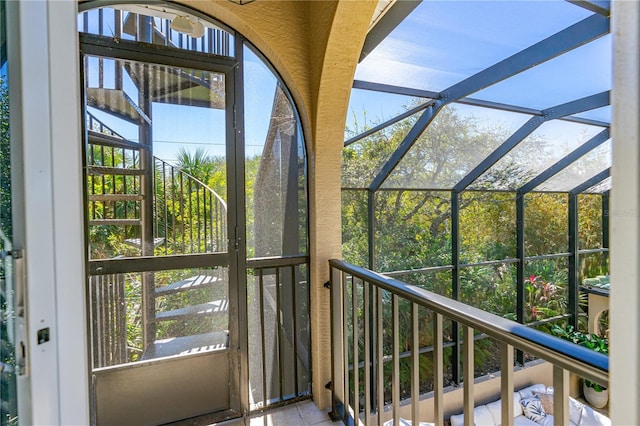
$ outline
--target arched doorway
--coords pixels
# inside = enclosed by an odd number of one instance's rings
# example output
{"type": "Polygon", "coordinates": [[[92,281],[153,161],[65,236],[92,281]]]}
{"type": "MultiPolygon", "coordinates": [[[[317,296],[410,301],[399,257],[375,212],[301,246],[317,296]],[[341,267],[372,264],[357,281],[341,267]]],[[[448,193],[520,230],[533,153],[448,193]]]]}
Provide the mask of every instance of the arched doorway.
{"type": "Polygon", "coordinates": [[[213,412],[224,418],[310,395],[310,359],[306,171],[305,151],[295,107],[275,75],[239,35],[190,11],[161,6],[118,5],[83,11],[79,16],[82,71],[84,76],[86,213],[92,392],[94,422],[101,424],[140,424],[165,423],[213,412]]]}

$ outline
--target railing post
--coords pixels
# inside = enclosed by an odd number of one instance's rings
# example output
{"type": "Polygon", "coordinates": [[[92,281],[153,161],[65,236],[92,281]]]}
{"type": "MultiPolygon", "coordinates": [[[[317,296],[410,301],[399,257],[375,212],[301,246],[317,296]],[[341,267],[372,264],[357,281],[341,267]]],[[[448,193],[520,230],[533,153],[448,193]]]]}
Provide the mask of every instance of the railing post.
{"type": "Polygon", "coordinates": [[[332,348],[332,379],[331,383],[332,399],[332,408],[331,417],[335,419],[340,418],[344,418],[344,397],[345,393],[343,379],[344,381],[343,360],[343,326],[344,322],[342,304],[343,284],[342,279],[343,275],[341,271],[331,266],[330,271],[330,312],[332,324],[331,328],[332,334],[331,344],[332,348]]]}
{"type": "Polygon", "coordinates": [[[411,303],[412,310],[411,313],[412,322],[411,361],[412,366],[411,371],[411,392],[412,424],[417,425],[420,418],[420,405],[419,396],[420,392],[419,385],[419,376],[420,372],[419,365],[419,357],[420,353],[419,344],[419,307],[416,303],[411,303]]]}
{"type": "Polygon", "coordinates": [[[383,290],[376,286],[376,367],[377,407],[378,421],[378,425],[382,426],[383,422],[384,404],[384,357],[383,334],[383,290]]]}
{"type": "Polygon", "coordinates": [[[372,365],[371,360],[372,344],[371,327],[372,323],[371,304],[371,284],[367,281],[363,281],[363,294],[364,298],[363,302],[364,318],[363,316],[364,336],[364,364],[363,368],[364,374],[364,389],[365,405],[364,409],[365,421],[365,425],[371,425],[371,407],[372,395],[376,394],[371,392],[373,390],[371,377],[372,375],[372,365]]]}
{"type": "MultiPolygon", "coordinates": [[[[516,292],[516,315],[518,323],[524,324],[525,320],[524,309],[525,311],[525,289],[524,285],[525,275],[525,194],[518,192],[516,196],[516,256],[519,260],[517,267],[516,292]]],[[[524,365],[524,353],[518,349],[517,354],[517,361],[520,365],[524,365]]]]}
{"type": "Polygon", "coordinates": [[[463,371],[463,379],[464,399],[463,404],[464,422],[464,426],[474,426],[474,343],[474,332],[472,328],[468,326],[463,326],[463,358],[464,362],[463,371]]]}
{"type": "Polygon", "coordinates": [[[580,262],[579,257],[578,218],[578,195],[571,192],[568,195],[568,247],[570,255],[568,269],[568,309],[570,315],[569,322],[576,330],[578,326],[578,293],[580,262]]]}
{"type": "Polygon", "coordinates": [[[434,392],[434,397],[433,401],[434,405],[434,422],[436,426],[443,426],[444,422],[443,394],[444,392],[444,370],[443,347],[443,315],[434,312],[433,354],[433,370],[434,392]]]}
{"type": "Polygon", "coordinates": [[[351,287],[352,311],[351,315],[352,319],[352,343],[353,387],[353,409],[354,423],[359,424],[359,416],[360,406],[359,402],[360,398],[360,394],[359,390],[360,386],[359,377],[359,331],[358,308],[358,280],[352,276],[351,287]]]}
{"type": "MultiPolygon", "coordinates": [[[[341,324],[342,332],[342,354],[340,358],[342,360],[343,372],[343,391],[342,400],[344,404],[344,410],[343,419],[349,419],[350,397],[349,364],[349,359],[348,348],[349,344],[348,339],[348,306],[347,299],[348,280],[346,272],[342,272],[341,284],[342,304],[343,320],[341,324]]],[[[350,276],[351,280],[353,280],[354,276],[350,276]]]]}
{"type": "Polygon", "coordinates": [[[502,410],[501,415],[502,425],[512,425],[514,420],[513,398],[514,386],[514,374],[513,370],[514,366],[514,351],[512,346],[503,342],[501,345],[501,390],[502,410]]]}
{"type": "Polygon", "coordinates": [[[400,388],[400,369],[399,360],[400,362],[399,345],[399,296],[392,293],[393,338],[392,353],[393,366],[392,375],[392,405],[394,425],[399,425],[400,388]]]}
{"type": "MultiPolygon", "coordinates": [[[[460,195],[457,191],[452,191],[451,196],[451,235],[452,257],[452,298],[455,300],[460,300],[460,250],[459,245],[460,241],[459,236],[459,211],[460,195]]],[[[460,327],[457,322],[453,322],[452,327],[452,333],[454,345],[451,354],[451,360],[453,380],[458,386],[461,381],[460,348],[460,327]]]]}
{"type": "Polygon", "coordinates": [[[569,424],[569,409],[568,405],[569,397],[569,372],[561,367],[554,365],[553,370],[554,402],[554,426],[561,426],[569,424]]]}

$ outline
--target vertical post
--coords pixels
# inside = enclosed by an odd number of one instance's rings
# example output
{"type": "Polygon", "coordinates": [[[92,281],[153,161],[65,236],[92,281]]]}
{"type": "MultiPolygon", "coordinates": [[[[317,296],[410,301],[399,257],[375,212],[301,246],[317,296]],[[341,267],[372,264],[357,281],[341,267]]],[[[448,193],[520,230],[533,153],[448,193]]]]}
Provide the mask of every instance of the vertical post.
{"type": "Polygon", "coordinates": [[[344,375],[342,358],[344,353],[343,346],[343,327],[344,321],[342,305],[343,305],[343,280],[342,282],[343,274],[337,269],[330,267],[330,302],[331,326],[331,338],[332,356],[331,360],[332,376],[331,384],[332,396],[332,408],[331,419],[343,418],[344,413],[342,411],[345,392],[343,379],[344,375]]]}
{"type": "MultiPolygon", "coordinates": [[[[610,220],[610,195],[609,191],[602,194],[602,211],[601,215],[602,221],[602,248],[609,248],[610,220]]],[[[604,270],[608,270],[609,262],[608,264],[609,253],[607,252],[602,254],[602,267],[604,270]]]]}
{"type": "Polygon", "coordinates": [[[376,271],[376,260],[375,256],[376,248],[376,242],[375,233],[376,229],[375,208],[376,196],[375,192],[369,190],[367,193],[368,197],[367,201],[368,223],[368,250],[369,270],[376,271]]]}
{"type": "Polygon", "coordinates": [[[373,373],[371,357],[373,347],[372,342],[372,335],[371,331],[372,325],[372,306],[371,287],[372,287],[368,281],[363,281],[363,294],[364,298],[363,303],[364,316],[363,320],[364,332],[364,364],[363,368],[364,374],[364,395],[365,399],[364,416],[366,425],[371,425],[371,403],[373,395],[375,395],[374,389],[371,378],[373,373]]]}
{"type": "MultiPolygon", "coordinates": [[[[525,321],[525,289],[524,285],[525,277],[525,194],[517,192],[516,197],[516,258],[519,260],[517,264],[516,297],[516,314],[517,322],[523,324],[525,321]]],[[[516,353],[516,359],[519,365],[524,365],[524,353],[519,350],[516,353]]]]}
{"type": "Polygon", "coordinates": [[[418,425],[420,417],[420,405],[419,396],[420,392],[419,385],[419,376],[420,372],[419,367],[419,358],[420,354],[419,341],[419,306],[415,303],[411,303],[412,334],[411,349],[411,397],[412,419],[412,424],[418,425]]]}
{"type": "Polygon", "coordinates": [[[260,315],[260,325],[261,347],[262,373],[262,399],[266,406],[266,402],[270,399],[268,394],[267,379],[266,347],[265,316],[265,308],[264,304],[265,299],[264,290],[265,283],[264,282],[264,269],[257,269],[258,277],[258,292],[260,315]]]}
{"type": "MultiPolygon", "coordinates": [[[[349,364],[349,350],[348,327],[349,322],[348,317],[349,317],[348,310],[348,279],[345,272],[342,272],[342,285],[341,289],[343,302],[342,307],[343,315],[342,313],[343,322],[341,325],[343,337],[343,350],[341,358],[343,367],[343,378],[342,376],[344,391],[343,397],[344,411],[344,420],[349,419],[350,395],[349,364]]],[[[352,280],[355,278],[351,277],[349,278],[352,280]]]]}
{"type": "Polygon", "coordinates": [[[554,365],[553,370],[554,402],[554,426],[570,425],[569,420],[569,371],[565,370],[561,367],[554,365]]]}
{"type": "MultiPolygon", "coordinates": [[[[123,68],[122,70],[123,63],[119,60],[115,60],[115,84],[114,88],[117,90],[122,90],[123,86],[123,68]]],[[[114,9],[114,30],[115,34],[113,36],[117,38],[121,38],[122,34],[122,11],[118,9],[114,9]]]]}
{"type": "MultiPolygon", "coordinates": [[[[460,261],[459,238],[459,212],[460,194],[455,191],[451,191],[451,230],[452,262],[452,298],[455,300],[460,300],[460,285],[459,281],[460,275],[459,265],[460,261]]],[[[462,376],[460,358],[461,345],[460,340],[460,328],[458,322],[453,322],[452,327],[452,333],[454,345],[452,348],[451,359],[453,382],[460,385],[462,376]]]]}
{"type": "Polygon", "coordinates": [[[463,326],[463,359],[464,366],[463,371],[464,375],[463,380],[464,385],[463,390],[464,399],[463,404],[464,422],[464,426],[474,426],[474,341],[474,332],[472,328],[467,326],[463,326]]]}
{"type": "MultiPolygon", "coordinates": [[[[371,378],[376,378],[376,367],[378,362],[382,362],[382,359],[378,360],[378,354],[376,350],[378,339],[378,334],[374,332],[377,328],[376,320],[378,313],[376,299],[377,301],[378,287],[371,284],[366,292],[369,296],[368,301],[365,301],[366,306],[369,308],[368,313],[368,319],[365,319],[366,323],[369,324],[369,339],[365,342],[365,346],[369,349],[370,359],[368,370],[371,378]]],[[[369,408],[370,412],[375,412],[378,407],[378,402],[376,397],[378,386],[378,381],[374,379],[371,379],[368,387],[364,387],[369,391],[371,404],[369,408]]]]}
{"type": "Polygon", "coordinates": [[[514,351],[512,346],[505,343],[501,343],[501,392],[502,408],[501,417],[503,425],[509,425],[513,421],[514,415],[513,403],[514,381],[514,351]]]}
{"type": "Polygon", "coordinates": [[[226,149],[228,169],[227,174],[227,188],[233,189],[228,192],[228,229],[223,231],[229,244],[230,256],[230,279],[237,284],[230,299],[230,306],[236,306],[236,318],[230,318],[230,322],[236,322],[232,343],[237,352],[233,355],[235,366],[232,376],[237,394],[232,392],[231,407],[247,414],[250,408],[249,391],[248,325],[249,319],[247,299],[246,236],[246,226],[237,226],[246,222],[245,190],[245,159],[244,104],[244,40],[239,36],[234,43],[236,63],[233,72],[225,75],[226,113],[226,149]]]}
{"type": "Polygon", "coordinates": [[[393,293],[392,298],[393,332],[392,359],[393,364],[392,371],[392,407],[394,425],[400,424],[399,421],[400,393],[400,367],[399,334],[400,331],[399,326],[399,296],[393,293]]]}
{"type": "Polygon", "coordinates": [[[568,240],[569,248],[568,283],[568,307],[570,316],[569,321],[570,325],[577,329],[578,323],[578,301],[579,265],[579,260],[578,207],[578,195],[574,193],[568,193],[568,240]]]}
{"type": "MultiPolygon", "coordinates": [[[[285,393],[284,388],[284,343],[282,319],[282,306],[283,298],[281,289],[283,284],[280,278],[280,268],[275,268],[276,317],[276,326],[277,346],[278,372],[279,394],[279,401],[283,401],[285,393]]],[[[238,327],[242,329],[247,326],[245,322],[245,326],[238,327]]]]}
{"type": "Polygon", "coordinates": [[[360,382],[359,379],[359,330],[358,309],[359,305],[358,296],[358,280],[353,276],[351,284],[352,311],[351,315],[352,321],[352,353],[353,359],[352,363],[353,367],[353,405],[354,421],[356,425],[360,422],[359,417],[360,406],[359,405],[360,396],[359,387],[360,382]]]}
{"type": "MultiPolygon", "coordinates": [[[[142,193],[143,197],[141,209],[141,256],[153,256],[154,252],[153,219],[153,196],[154,192],[153,181],[154,174],[152,124],[144,121],[139,124],[139,143],[145,148],[140,150],[141,167],[145,174],[141,177],[142,193]]],[[[154,272],[142,272],[142,295],[144,315],[143,328],[143,347],[145,348],[156,340],[154,277],[154,272]]],[[[152,117],[152,107],[151,90],[149,77],[150,65],[141,65],[141,87],[139,87],[139,95],[138,104],[143,112],[150,118],[152,117]]],[[[139,36],[141,42],[152,42],[151,17],[145,16],[139,16],[139,36]]]]}
{"type": "Polygon", "coordinates": [[[383,329],[383,290],[376,286],[376,296],[375,300],[376,306],[376,359],[376,391],[378,425],[381,426],[383,423],[384,401],[384,362],[383,329]]]}
{"type": "Polygon", "coordinates": [[[434,422],[436,426],[443,426],[444,422],[444,406],[443,402],[444,396],[444,370],[443,347],[443,318],[441,314],[435,312],[433,313],[434,319],[433,346],[433,371],[434,395],[433,402],[434,406],[433,410],[434,414],[434,422]]]}

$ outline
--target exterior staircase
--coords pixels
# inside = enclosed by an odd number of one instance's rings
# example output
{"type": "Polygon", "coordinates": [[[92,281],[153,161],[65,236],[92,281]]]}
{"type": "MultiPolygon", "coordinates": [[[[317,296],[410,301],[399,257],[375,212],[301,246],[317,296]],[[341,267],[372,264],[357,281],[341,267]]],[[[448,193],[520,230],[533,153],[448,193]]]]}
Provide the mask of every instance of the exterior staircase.
{"type": "MultiPolygon", "coordinates": [[[[140,360],[227,347],[228,341],[228,305],[226,268],[197,268],[176,270],[152,260],[166,256],[202,255],[227,251],[227,209],[224,199],[204,183],[167,162],[152,155],[152,103],[164,103],[220,109],[225,108],[225,80],[218,74],[153,64],[153,77],[149,78],[149,65],[127,60],[85,56],[86,106],[138,127],[139,142],[127,140],[88,111],[86,121],[86,195],[90,246],[90,286],[94,367],[104,367],[140,360]],[[104,272],[107,261],[113,272],[104,272]],[[132,324],[143,332],[131,332],[132,324]]],[[[108,14],[101,9],[96,10],[101,35],[193,50],[208,54],[229,55],[229,34],[219,28],[207,27],[203,37],[196,39],[171,30],[169,17],[162,16],[162,9],[150,6],[138,9],[131,7],[108,14]],[[157,14],[156,20],[144,15],[150,12],[157,14]]],[[[85,12],[81,25],[89,33],[89,18],[85,12]]]]}
{"type": "MultiPolygon", "coordinates": [[[[142,262],[151,257],[206,253],[226,251],[226,206],[223,199],[211,188],[173,165],[153,156],[152,169],[144,168],[142,158],[148,148],[142,144],[127,140],[88,113],[87,122],[88,129],[86,174],[91,258],[90,262],[130,262],[140,256],[142,262]],[[151,179],[152,194],[145,193],[145,179],[151,179]],[[122,252],[113,252],[114,240],[122,252]],[[144,209],[150,207],[153,212],[145,217],[144,209]],[[149,242],[145,253],[145,237],[149,242]]],[[[140,360],[226,348],[228,344],[228,318],[227,277],[224,268],[195,270],[185,278],[187,271],[146,270],[133,266],[139,273],[91,274],[90,281],[94,335],[94,363],[97,368],[140,360]],[[142,306],[140,323],[145,337],[142,347],[133,348],[130,342],[131,300],[139,300],[142,306]],[[132,290],[150,287],[147,298],[141,294],[131,296],[132,290]]]]}

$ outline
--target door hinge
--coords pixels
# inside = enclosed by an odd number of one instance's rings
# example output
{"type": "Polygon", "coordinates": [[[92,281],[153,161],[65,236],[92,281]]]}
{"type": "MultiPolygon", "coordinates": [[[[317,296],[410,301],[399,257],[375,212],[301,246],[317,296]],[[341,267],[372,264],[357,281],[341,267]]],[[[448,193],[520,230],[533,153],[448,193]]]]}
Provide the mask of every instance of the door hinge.
{"type": "Polygon", "coordinates": [[[14,258],[14,259],[18,259],[22,258],[22,250],[13,249],[15,250],[1,251],[0,252],[0,260],[4,260],[6,257],[10,256],[14,258]]]}
{"type": "Polygon", "coordinates": [[[234,130],[237,130],[237,111],[235,103],[233,106],[233,126],[234,130]]]}

